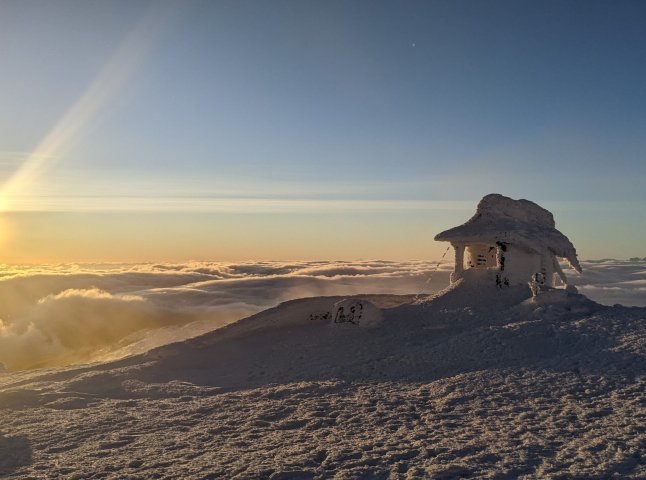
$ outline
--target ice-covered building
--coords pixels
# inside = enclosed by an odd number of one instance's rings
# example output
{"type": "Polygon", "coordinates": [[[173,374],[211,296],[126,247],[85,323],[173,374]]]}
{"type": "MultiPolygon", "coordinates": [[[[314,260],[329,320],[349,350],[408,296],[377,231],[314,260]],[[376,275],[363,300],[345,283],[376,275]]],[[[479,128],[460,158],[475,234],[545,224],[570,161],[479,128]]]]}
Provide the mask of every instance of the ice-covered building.
{"type": "Polygon", "coordinates": [[[476,214],[464,224],[437,234],[434,240],[450,242],[455,250],[455,267],[451,277],[452,283],[462,278],[472,276],[466,272],[473,269],[495,271],[496,275],[489,276],[500,286],[516,284],[526,284],[533,281],[548,286],[555,286],[559,279],[564,284],[568,283],[559,263],[558,258],[564,258],[577,272],[581,272],[575,248],[568,238],[556,229],[553,216],[549,211],[530,201],[524,199],[516,200],[497,194],[491,194],[482,198],[477,207],[476,214]]]}

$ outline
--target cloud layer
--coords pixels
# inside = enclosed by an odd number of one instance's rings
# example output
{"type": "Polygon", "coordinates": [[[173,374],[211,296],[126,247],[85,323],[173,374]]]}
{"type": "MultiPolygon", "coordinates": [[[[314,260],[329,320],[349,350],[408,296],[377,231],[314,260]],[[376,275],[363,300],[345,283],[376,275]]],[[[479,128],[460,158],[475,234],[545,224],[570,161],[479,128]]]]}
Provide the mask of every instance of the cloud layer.
{"type": "Polygon", "coordinates": [[[416,293],[437,290],[447,283],[447,272],[441,268],[429,284],[424,284],[429,272],[436,264],[428,262],[403,262],[371,261],[367,262],[295,262],[223,263],[197,262],[177,264],[143,264],[51,265],[28,267],[5,267],[0,273],[0,361],[10,370],[75,363],[110,358],[147,349],[165,343],[196,335],[290,299],[311,296],[363,293],[416,293]]]}
{"type": "Polygon", "coordinates": [[[582,276],[575,273],[569,273],[569,281],[578,287],[579,292],[598,302],[609,305],[620,304],[627,306],[646,306],[646,258],[626,260],[605,259],[596,261],[588,261],[582,262],[583,270],[582,276]]]}
{"type": "MultiPolygon", "coordinates": [[[[197,262],[174,264],[132,264],[54,265],[27,267],[4,267],[0,272],[0,361],[10,370],[101,360],[141,351],[162,344],[196,335],[290,299],[309,296],[367,294],[407,294],[430,293],[446,286],[452,265],[448,260],[432,275],[437,262],[416,261],[404,262],[379,261],[322,262],[269,262],[229,263],[197,262]]],[[[580,291],[593,299],[607,304],[646,305],[646,261],[603,260],[583,263],[584,273],[580,276],[570,275],[572,283],[578,285],[580,291]]]]}

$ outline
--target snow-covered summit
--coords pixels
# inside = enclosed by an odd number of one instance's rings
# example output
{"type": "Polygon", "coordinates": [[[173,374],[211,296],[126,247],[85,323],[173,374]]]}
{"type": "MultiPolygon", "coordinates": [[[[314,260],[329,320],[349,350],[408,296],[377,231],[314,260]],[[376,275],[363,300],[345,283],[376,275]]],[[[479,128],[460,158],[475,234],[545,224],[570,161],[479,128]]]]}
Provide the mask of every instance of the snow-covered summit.
{"type": "Polygon", "coordinates": [[[343,305],[353,305],[366,298],[318,297],[291,301],[201,336],[109,364],[0,375],[0,472],[16,478],[162,477],[229,478],[400,478],[403,471],[415,478],[564,478],[644,478],[643,447],[637,426],[643,418],[644,352],[644,308],[602,307],[570,289],[552,289],[534,299],[524,285],[510,285],[503,295],[494,285],[469,282],[465,278],[424,303],[414,303],[414,296],[370,296],[370,302],[384,317],[373,329],[354,322],[336,323],[324,313],[343,305]]]}
{"type": "MultiPolygon", "coordinates": [[[[646,309],[602,306],[577,293],[575,288],[546,288],[535,298],[525,284],[495,285],[495,269],[473,268],[444,290],[420,303],[415,295],[370,295],[304,298],[290,301],[199,336],[109,363],[3,374],[0,380],[0,474],[17,478],[230,478],[234,479],[421,478],[645,478],[642,434],[645,372],[644,339],[646,309]]],[[[523,258],[511,255],[507,266],[523,258]]]]}

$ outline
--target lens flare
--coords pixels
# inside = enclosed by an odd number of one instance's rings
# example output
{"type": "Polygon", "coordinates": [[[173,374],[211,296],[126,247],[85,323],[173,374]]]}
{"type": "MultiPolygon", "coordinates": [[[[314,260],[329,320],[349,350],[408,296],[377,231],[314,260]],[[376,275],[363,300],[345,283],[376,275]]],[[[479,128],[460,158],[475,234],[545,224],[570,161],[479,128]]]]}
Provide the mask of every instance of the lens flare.
{"type": "Polygon", "coordinates": [[[20,208],[20,200],[22,196],[28,197],[36,179],[43,171],[46,166],[50,166],[54,159],[59,159],[80,140],[88,126],[95,121],[108,102],[131,77],[158,39],[176,7],[165,2],[155,5],[154,9],[148,11],[134,29],[128,34],[114,54],[97,75],[95,79],[79,98],[60,119],[0,189],[0,211],[7,211],[20,208]]]}

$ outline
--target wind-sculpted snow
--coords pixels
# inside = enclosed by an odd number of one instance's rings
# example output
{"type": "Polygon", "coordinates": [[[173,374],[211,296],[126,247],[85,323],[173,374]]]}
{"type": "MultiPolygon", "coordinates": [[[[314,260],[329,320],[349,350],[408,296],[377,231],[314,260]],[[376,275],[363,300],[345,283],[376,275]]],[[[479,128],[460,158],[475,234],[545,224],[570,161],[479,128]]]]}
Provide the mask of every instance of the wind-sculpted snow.
{"type": "MultiPolygon", "coordinates": [[[[174,264],[117,264],[4,267],[0,272],[0,361],[12,370],[110,359],[147,350],[166,343],[198,335],[287,300],[308,296],[366,294],[412,294],[436,292],[448,284],[448,273],[452,268],[452,259],[446,259],[437,272],[431,274],[437,265],[435,261],[401,262],[379,261],[344,262],[267,262],[231,263],[197,262],[174,264]]],[[[596,262],[584,262],[584,275],[570,275],[570,280],[591,298],[606,304],[646,305],[646,262],[640,260],[628,261],[607,260],[596,262]]]]}
{"type": "Polygon", "coordinates": [[[645,450],[646,309],[602,306],[569,289],[544,292],[534,299],[524,286],[505,288],[459,283],[425,302],[416,301],[414,296],[372,295],[367,298],[383,312],[383,321],[371,329],[351,324],[336,325],[317,313],[331,309],[343,297],[321,297],[291,301],[196,338],[158,348],[148,353],[100,365],[0,375],[0,453],[0,471],[15,478],[136,478],[328,479],[401,478],[637,479],[646,477],[645,450]]]}

